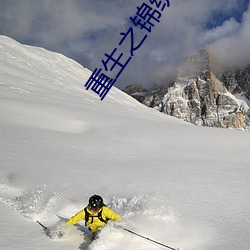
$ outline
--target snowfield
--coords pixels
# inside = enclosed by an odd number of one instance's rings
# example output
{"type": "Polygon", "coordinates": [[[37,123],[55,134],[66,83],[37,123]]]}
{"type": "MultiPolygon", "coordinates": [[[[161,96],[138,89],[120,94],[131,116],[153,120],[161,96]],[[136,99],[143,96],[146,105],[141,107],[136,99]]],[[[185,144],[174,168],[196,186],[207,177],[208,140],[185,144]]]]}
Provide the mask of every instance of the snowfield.
{"type": "Polygon", "coordinates": [[[40,221],[53,230],[59,224],[63,224],[64,220],[57,217],[69,218],[85,206],[90,196],[94,194],[102,195],[106,204],[122,216],[122,226],[164,244],[185,250],[250,250],[250,158],[249,154],[250,136],[249,132],[201,127],[197,127],[147,108],[116,88],[112,88],[103,101],[90,88],[87,92],[84,85],[92,72],[65,56],[39,48],[22,45],[7,37],[0,35],[0,204],[1,220],[0,249],[8,250],[19,249],[39,249],[126,250],[144,250],[165,249],[158,245],[114,227],[112,223],[102,230],[99,238],[91,243],[85,232],[84,222],[68,229],[62,239],[50,239],[36,221],[40,221]]]}

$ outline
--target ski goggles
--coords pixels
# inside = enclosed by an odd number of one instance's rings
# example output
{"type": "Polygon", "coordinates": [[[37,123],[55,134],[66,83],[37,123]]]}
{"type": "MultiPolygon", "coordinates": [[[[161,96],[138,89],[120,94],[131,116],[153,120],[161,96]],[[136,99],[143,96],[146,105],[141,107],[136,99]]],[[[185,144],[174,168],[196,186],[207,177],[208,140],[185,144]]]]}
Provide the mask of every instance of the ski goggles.
{"type": "Polygon", "coordinates": [[[102,208],[100,208],[96,206],[90,205],[89,207],[91,211],[96,212],[100,210],[102,208]]]}

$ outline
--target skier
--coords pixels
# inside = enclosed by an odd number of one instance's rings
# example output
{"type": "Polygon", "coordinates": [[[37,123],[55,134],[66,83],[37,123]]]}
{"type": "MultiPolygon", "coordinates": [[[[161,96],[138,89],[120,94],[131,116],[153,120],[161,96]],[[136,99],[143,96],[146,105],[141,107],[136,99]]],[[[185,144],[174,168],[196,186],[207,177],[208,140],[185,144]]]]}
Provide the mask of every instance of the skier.
{"type": "Polygon", "coordinates": [[[85,224],[89,229],[92,233],[92,238],[94,239],[97,235],[101,228],[104,227],[106,223],[110,220],[119,222],[121,221],[121,217],[109,208],[105,206],[105,205],[101,196],[98,195],[94,195],[89,198],[89,203],[86,207],[70,218],[67,222],[67,224],[71,225],[75,224],[81,220],[85,220],[85,224]]]}

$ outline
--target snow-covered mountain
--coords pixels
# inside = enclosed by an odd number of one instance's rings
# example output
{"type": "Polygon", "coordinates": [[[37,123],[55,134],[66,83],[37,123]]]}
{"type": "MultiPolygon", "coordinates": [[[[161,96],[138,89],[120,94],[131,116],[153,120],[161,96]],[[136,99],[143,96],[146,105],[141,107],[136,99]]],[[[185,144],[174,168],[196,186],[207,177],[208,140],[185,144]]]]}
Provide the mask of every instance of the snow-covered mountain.
{"type": "Polygon", "coordinates": [[[145,250],[164,249],[158,245],[109,225],[102,232],[97,240],[92,243],[84,235],[84,222],[68,230],[62,239],[49,239],[36,222],[37,218],[52,229],[59,219],[57,215],[67,218],[86,206],[89,196],[95,193],[102,195],[106,204],[122,216],[123,220],[122,225],[131,230],[172,247],[181,247],[185,250],[233,250],[237,249],[248,250],[250,245],[249,234],[250,203],[249,198],[250,193],[249,148],[250,134],[241,131],[216,129],[194,126],[149,108],[114,87],[110,91],[102,102],[96,94],[86,90],[84,85],[91,72],[70,59],[58,54],[39,48],[22,45],[8,37],[0,36],[0,203],[1,221],[0,248],[6,250],[21,249],[31,249],[134,250],[141,249],[145,250]]]}
{"type": "Polygon", "coordinates": [[[146,105],[154,108],[164,113],[181,119],[194,124],[212,127],[234,128],[241,129],[249,129],[250,125],[250,109],[248,105],[249,101],[249,93],[250,87],[249,68],[242,70],[227,71],[223,73],[214,71],[209,52],[203,49],[186,60],[178,69],[176,78],[173,84],[169,86],[154,87],[148,91],[132,85],[124,89],[125,92],[131,95],[136,99],[146,105]]]}

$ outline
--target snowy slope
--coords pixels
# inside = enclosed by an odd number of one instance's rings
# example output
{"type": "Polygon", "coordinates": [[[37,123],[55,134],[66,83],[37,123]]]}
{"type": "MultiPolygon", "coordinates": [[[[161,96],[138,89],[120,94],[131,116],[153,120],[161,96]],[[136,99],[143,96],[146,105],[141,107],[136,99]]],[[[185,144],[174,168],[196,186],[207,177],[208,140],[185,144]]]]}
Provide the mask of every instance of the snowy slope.
{"type": "Polygon", "coordinates": [[[227,250],[235,249],[248,250],[250,246],[249,233],[250,203],[249,198],[250,182],[249,149],[250,135],[246,132],[198,127],[190,125],[147,108],[114,87],[102,101],[93,91],[84,89],[84,85],[91,72],[75,62],[61,55],[38,48],[21,45],[8,37],[0,36],[0,198],[1,224],[0,249],[81,249],[100,250],[109,249],[134,250],[138,249],[149,250],[163,248],[145,240],[109,226],[103,230],[98,240],[91,244],[79,227],[72,227],[63,240],[51,240],[42,232],[42,228],[36,223],[37,219],[52,227],[59,219],[57,215],[68,218],[85,206],[90,195],[96,193],[102,195],[107,204],[123,217],[122,225],[148,237],[174,247],[181,247],[186,250],[210,250],[214,249],[227,250]]]}

